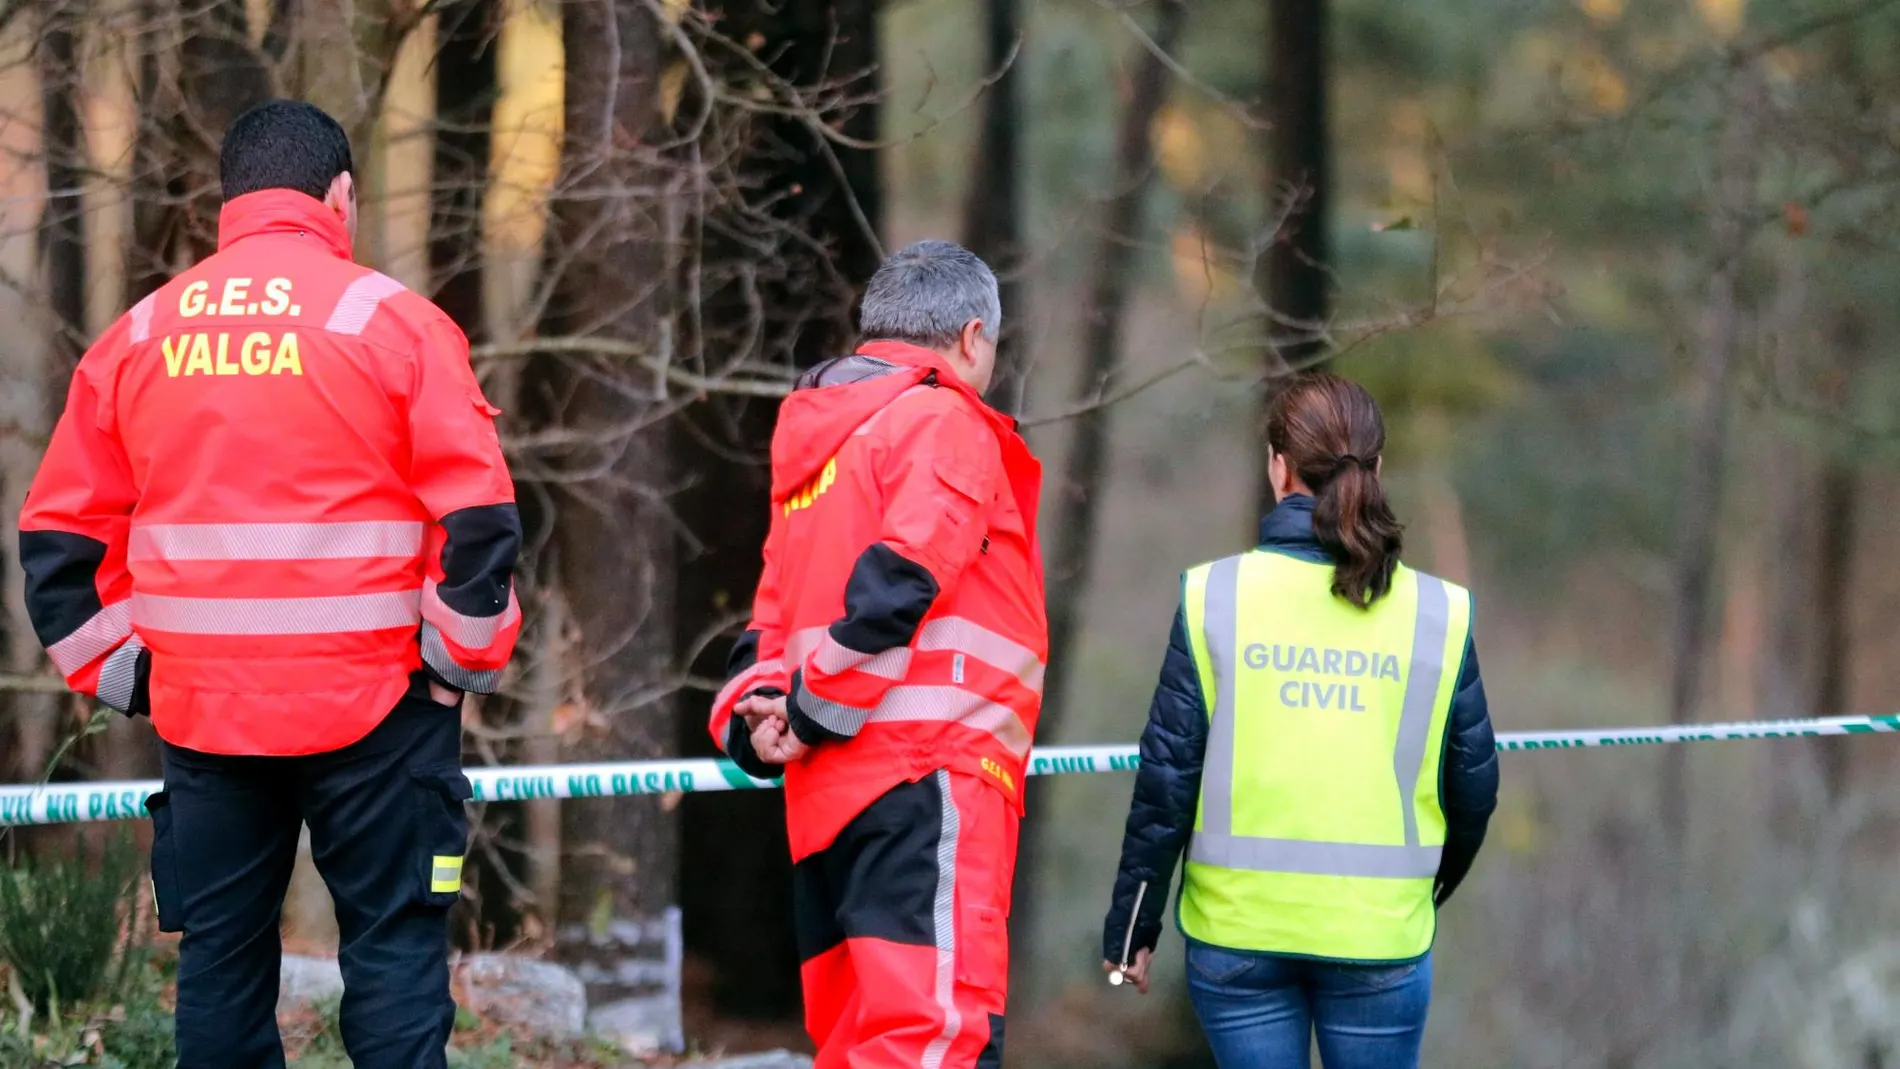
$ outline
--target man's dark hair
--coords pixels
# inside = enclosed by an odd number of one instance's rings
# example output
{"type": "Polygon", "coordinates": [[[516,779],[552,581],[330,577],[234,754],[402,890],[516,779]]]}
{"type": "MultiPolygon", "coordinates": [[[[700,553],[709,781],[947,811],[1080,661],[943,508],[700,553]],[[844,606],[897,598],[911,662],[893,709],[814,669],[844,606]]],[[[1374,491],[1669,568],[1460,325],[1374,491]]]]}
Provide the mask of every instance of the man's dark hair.
{"type": "Polygon", "coordinates": [[[314,105],[300,101],[279,99],[260,103],[240,115],[225,132],[220,154],[221,187],[225,200],[268,189],[291,189],[322,200],[336,176],[354,170],[347,134],[336,120],[314,105]]]}

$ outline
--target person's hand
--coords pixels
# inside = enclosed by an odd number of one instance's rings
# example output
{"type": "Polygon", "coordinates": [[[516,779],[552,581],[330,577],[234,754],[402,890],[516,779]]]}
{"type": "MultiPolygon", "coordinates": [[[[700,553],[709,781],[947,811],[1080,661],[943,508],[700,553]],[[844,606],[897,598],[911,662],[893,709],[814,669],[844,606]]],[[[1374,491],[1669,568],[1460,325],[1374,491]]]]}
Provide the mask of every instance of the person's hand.
{"type": "Polygon", "coordinates": [[[462,692],[432,680],[428,683],[430,698],[438,704],[450,708],[459,708],[462,696],[462,692]]]}
{"type": "MultiPolygon", "coordinates": [[[[1152,953],[1147,949],[1140,949],[1136,954],[1133,961],[1124,972],[1125,982],[1133,985],[1139,994],[1146,995],[1149,989],[1148,974],[1152,953]]],[[[1103,961],[1104,974],[1112,974],[1120,968],[1113,962],[1103,961]]]]}
{"type": "Polygon", "coordinates": [[[734,714],[745,720],[749,729],[756,730],[761,722],[770,718],[775,718],[783,724],[787,719],[786,698],[782,696],[753,695],[742,700],[735,706],[734,714]]]}
{"type": "Polygon", "coordinates": [[[754,751],[760,760],[768,764],[783,765],[799,760],[805,756],[809,748],[790,728],[788,722],[781,716],[766,716],[758,721],[752,730],[751,740],[754,751]]]}

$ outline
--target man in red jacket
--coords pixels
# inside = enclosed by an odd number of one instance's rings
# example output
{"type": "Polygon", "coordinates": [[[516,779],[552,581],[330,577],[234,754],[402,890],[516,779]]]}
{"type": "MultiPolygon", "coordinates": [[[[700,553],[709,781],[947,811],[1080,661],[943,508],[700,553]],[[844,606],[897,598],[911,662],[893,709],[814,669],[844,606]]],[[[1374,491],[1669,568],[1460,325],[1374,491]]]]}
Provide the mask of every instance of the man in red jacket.
{"type": "Polygon", "coordinates": [[[808,1030],[819,1048],[817,1069],[963,1069],[1000,1066],[1008,964],[1006,925],[1025,767],[1040,705],[1047,642],[1041,564],[1035,529],[1041,471],[1010,420],[981,401],[993,370],[1000,313],[995,277],[974,254],[947,242],[926,240],[888,258],[863,298],[860,349],[808,371],[781,409],[772,447],[772,515],[752,622],[733,653],[730,681],[714,704],[712,735],[744,769],[764,777],[783,764],[808,1030]]]}
{"type": "Polygon", "coordinates": [[[152,874],[161,930],[181,932],[176,1021],[179,1069],[280,1069],[286,1063],[275,1019],[280,962],[279,915],[305,823],[316,864],[334,897],[341,944],[343,1042],[358,1069],[442,1068],[454,1014],[447,967],[447,913],[460,894],[469,785],[460,768],[460,692],[495,690],[521,624],[511,578],[521,534],[511,481],[460,330],[427,300],[350,259],[356,213],[349,144],[337,122],[308,104],[273,100],[237,118],[222,143],[219,251],[136,304],[83,357],[21,519],[20,549],[29,610],[40,639],[73,688],[132,715],[149,714],[160,737],[166,789],[146,802],[154,820],[152,874]]]}

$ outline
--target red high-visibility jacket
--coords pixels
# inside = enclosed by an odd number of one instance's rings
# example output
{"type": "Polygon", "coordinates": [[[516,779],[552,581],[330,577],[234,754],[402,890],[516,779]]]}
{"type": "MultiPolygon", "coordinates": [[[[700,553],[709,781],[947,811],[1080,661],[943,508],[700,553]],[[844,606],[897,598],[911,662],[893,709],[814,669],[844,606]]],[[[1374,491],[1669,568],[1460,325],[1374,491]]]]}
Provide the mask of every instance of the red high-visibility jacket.
{"type": "Polygon", "coordinates": [[[887,790],[941,768],[974,775],[1003,792],[1020,810],[1025,766],[1040,707],[1047,643],[1043,580],[1036,528],[1041,468],[1007,418],[992,409],[932,352],[901,343],[874,342],[808,373],[780,409],[772,447],[772,516],[752,622],[734,652],[730,681],[714,703],[712,736],[744,766],[760,771],[742,721],[732,715],[738,700],[760,691],[786,693],[792,728],[813,748],[784,772],[793,859],[824,849],[850,819],[887,790]]]}
{"type": "Polygon", "coordinates": [[[521,529],[490,406],[478,388],[462,332],[437,307],[384,275],[354,264],[344,223],[319,201],[292,190],[270,190],[235,198],[222,209],[219,251],[133,306],[83,357],[19,523],[28,607],[40,639],[71,686],[119,709],[147,706],[160,736],[178,746],[220,754],[289,755],[331,751],[365,736],[395,704],[419,666],[461,690],[494,691],[520,628],[511,580],[521,529]]]}

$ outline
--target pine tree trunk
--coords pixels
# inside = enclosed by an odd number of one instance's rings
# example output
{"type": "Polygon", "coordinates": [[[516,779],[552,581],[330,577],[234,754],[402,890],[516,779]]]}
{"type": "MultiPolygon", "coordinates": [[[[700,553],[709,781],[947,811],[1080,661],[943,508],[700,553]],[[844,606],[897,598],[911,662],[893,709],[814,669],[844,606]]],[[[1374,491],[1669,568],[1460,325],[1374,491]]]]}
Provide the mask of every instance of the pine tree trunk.
{"type": "Polygon", "coordinates": [[[44,282],[53,316],[51,353],[55,356],[48,380],[60,380],[54,404],[64,396],[64,382],[85,346],[87,265],[82,184],[89,165],[78,105],[82,77],[75,46],[84,13],[76,0],[49,5],[44,15],[35,54],[38,61],[42,104],[42,136],[47,193],[39,225],[39,249],[44,282]]]}
{"type": "Polygon", "coordinates": [[[436,123],[431,180],[429,254],[433,300],[458,323],[473,344],[486,339],[483,204],[488,183],[494,106],[498,91],[497,68],[498,6],[495,0],[454,0],[440,9],[435,55],[436,123]]]}
{"type": "MultiPolygon", "coordinates": [[[[49,315],[15,327],[41,326],[45,343],[19,347],[31,355],[13,372],[29,385],[28,396],[40,399],[25,434],[8,435],[0,484],[4,486],[6,530],[15,531],[28,484],[37,465],[35,438],[43,442],[63,406],[70,375],[83,348],[86,325],[86,254],[81,186],[87,160],[78,109],[80,82],[76,47],[84,12],[76,4],[48,3],[42,10],[35,53],[42,112],[41,139],[47,193],[36,233],[37,264],[49,315]]],[[[59,715],[68,703],[53,695],[10,691],[2,696],[12,724],[15,773],[31,781],[40,780],[66,726],[59,715]]],[[[42,652],[24,608],[24,579],[13,553],[0,557],[7,585],[6,671],[24,676],[42,668],[42,652]]]]}
{"type": "Polygon", "coordinates": [[[188,196],[184,235],[189,262],[201,260],[216,250],[218,214],[222,204],[217,153],[225,130],[242,112],[274,95],[274,86],[262,54],[250,42],[250,24],[244,0],[183,0],[180,7],[183,37],[177,61],[179,97],[184,109],[168,131],[188,196]]]}
{"type": "MultiPolygon", "coordinates": [[[[805,367],[847,352],[856,336],[855,302],[881,260],[882,191],[876,150],[832,144],[829,159],[805,122],[759,115],[747,132],[741,170],[747,205],[714,205],[718,225],[706,226],[700,337],[683,332],[689,347],[697,341],[713,364],[743,356],[778,366],[805,367]],[[749,241],[757,239],[776,249],[764,264],[749,241]],[[756,313],[763,321],[757,336],[745,327],[756,313]]],[[[797,1017],[797,956],[782,913],[756,904],[790,902],[790,867],[780,792],[730,792],[695,797],[683,809],[682,897],[700,906],[685,916],[687,947],[710,967],[713,1003],[719,1012],[756,1019],[797,1017]]],[[[722,678],[730,641],[756,587],[769,514],[769,448],[777,404],[757,399],[712,396],[679,415],[672,444],[684,488],[675,501],[691,547],[680,571],[676,639],[698,677],[722,678]]],[[[878,9],[875,0],[789,4],[746,0],[717,6],[721,31],[740,41],[755,35],[775,77],[798,87],[853,81],[863,102],[829,120],[852,138],[875,142],[880,129],[878,9]]],[[[713,754],[706,727],[711,695],[688,692],[681,703],[681,752],[713,754]]],[[[713,74],[739,86],[756,76],[741,67],[713,74]]]]}
{"type": "Polygon", "coordinates": [[[1022,60],[1015,54],[1021,39],[1020,0],[985,0],[986,28],[986,70],[997,78],[983,99],[981,128],[964,207],[964,244],[988,263],[998,276],[1003,319],[996,374],[988,395],[991,403],[1008,413],[1021,414],[1027,390],[1030,368],[1027,303],[1022,279],[1024,232],[1019,134],[1022,124],[1022,60]]]}
{"type": "MultiPolygon", "coordinates": [[[[1328,128],[1328,0],[1269,0],[1268,94],[1270,206],[1280,227],[1257,267],[1255,284],[1268,310],[1267,332],[1286,341],[1271,345],[1266,356],[1268,374],[1306,367],[1324,353],[1325,344],[1313,335],[1330,316],[1332,280],[1328,270],[1332,182],[1328,128]]],[[[1262,462],[1257,500],[1262,514],[1273,507],[1274,495],[1262,462]]],[[[1270,402],[1274,391],[1269,388],[1264,402],[1270,402]]]]}
{"type": "MultiPolygon", "coordinates": [[[[548,456],[555,475],[536,489],[551,501],[554,515],[539,517],[533,539],[549,547],[537,570],[546,582],[558,582],[570,615],[570,693],[585,719],[561,751],[564,762],[657,758],[673,752],[676,741],[672,628],[675,536],[659,496],[670,482],[666,429],[642,421],[656,415],[652,373],[623,360],[579,357],[537,363],[523,383],[523,408],[572,434],[572,444],[548,456]]],[[[662,49],[659,28],[645,4],[578,0],[562,5],[566,98],[561,171],[553,197],[547,259],[553,290],[543,334],[590,336],[659,349],[669,314],[669,263],[665,255],[668,178],[651,145],[659,128],[662,49]]],[[[678,821],[658,797],[573,800],[562,811],[563,852],[556,937],[562,956],[610,968],[633,932],[677,902],[678,821]]]]}
{"type": "MultiPolygon", "coordinates": [[[[1740,273],[1750,234],[1747,222],[1759,161],[1755,136],[1764,102],[1758,73],[1746,67],[1733,72],[1718,161],[1710,247],[1713,258],[1696,357],[1696,391],[1678,506],[1671,656],[1670,705],[1671,722],[1686,723],[1698,720],[1707,677],[1706,665],[1713,615],[1714,569],[1719,540],[1724,462],[1728,446],[1728,408],[1741,337],[1740,273]]],[[[1664,759],[1662,827],[1671,835],[1683,835],[1688,817],[1688,787],[1683,747],[1669,747],[1664,759]]]]}
{"type": "Polygon", "coordinates": [[[134,141],[131,189],[133,228],[127,251],[125,302],[130,305],[168,281],[175,271],[216,251],[218,213],[222,202],[218,169],[218,148],[225,130],[240,113],[273,95],[274,88],[264,55],[250,44],[248,15],[243,0],[196,0],[181,4],[168,0],[143,0],[149,34],[137,42],[138,126],[134,141]]]}
{"type": "MultiPolygon", "coordinates": [[[[1117,366],[1134,271],[1134,251],[1144,225],[1144,207],[1153,182],[1155,155],[1150,133],[1169,89],[1169,69],[1154,53],[1144,51],[1136,71],[1133,90],[1119,127],[1113,188],[1096,253],[1085,305],[1083,350],[1073,395],[1081,402],[1104,392],[1117,366]]],[[[1067,709],[1082,609],[1086,600],[1101,503],[1106,490],[1110,410],[1100,407],[1074,418],[1052,519],[1042,530],[1052,532],[1053,550],[1048,557],[1049,674],[1036,735],[1044,744],[1058,737],[1067,709]]],[[[1033,797],[1041,791],[1034,779],[1030,780],[1030,814],[1021,831],[1012,925],[1018,933],[1035,930],[1037,867],[1044,829],[1033,797]]],[[[1172,53],[1181,39],[1187,16],[1186,3],[1164,0],[1151,38],[1159,52],[1172,53]]]]}

